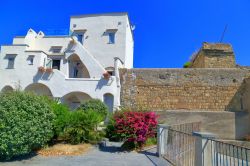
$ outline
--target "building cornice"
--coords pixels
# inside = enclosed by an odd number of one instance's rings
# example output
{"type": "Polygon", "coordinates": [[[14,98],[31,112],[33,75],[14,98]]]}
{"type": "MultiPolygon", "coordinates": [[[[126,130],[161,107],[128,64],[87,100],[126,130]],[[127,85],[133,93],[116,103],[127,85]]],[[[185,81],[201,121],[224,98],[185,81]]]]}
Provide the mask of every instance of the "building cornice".
{"type": "Polygon", "coordinates": [[[105,16],[120,15],[127,15],[128,17],[128,12],[112,12],[114,13],[110,12],[112,13],[101,13],[97,14],[99,13],[95,14],[91,14],[77,15],[70,16],[70,18],[80,18],[84,17],[99,16],[105,16]]]}
{"type": "Polygon", "coordinates": [[[6,44],[1,46],[24,46],[29,47],[29,45],[25,44],[6,44]]]}

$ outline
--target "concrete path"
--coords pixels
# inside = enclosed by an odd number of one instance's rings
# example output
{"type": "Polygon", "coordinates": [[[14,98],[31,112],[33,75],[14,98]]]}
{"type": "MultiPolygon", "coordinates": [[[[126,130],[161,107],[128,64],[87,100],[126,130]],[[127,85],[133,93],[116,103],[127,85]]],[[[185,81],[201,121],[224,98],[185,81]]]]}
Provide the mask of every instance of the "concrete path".
{"type": "Polygon", "coordinates": [[[101,148],[95,147],[88,153],[80,156],[71,156],[51,157],[35,156],[27,159],[19,160],[8,162],[0,162],[0,166],[57,166],[168,166],[168,163],[163,159],[158,158],[155,154],[157,148],[152,148],[148,150],[144,151],[140,153],[134,152],[121,152],[119,146],[120,148],[120,143],[108,143],[106,146],[101,148]]]}

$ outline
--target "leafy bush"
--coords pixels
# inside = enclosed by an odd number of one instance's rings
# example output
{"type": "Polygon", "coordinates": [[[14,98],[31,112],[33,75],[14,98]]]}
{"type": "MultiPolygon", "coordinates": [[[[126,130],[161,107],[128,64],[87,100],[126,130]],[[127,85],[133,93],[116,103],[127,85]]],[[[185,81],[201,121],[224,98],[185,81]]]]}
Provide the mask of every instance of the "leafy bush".
{"type": "Polygon", "coordinates": [[[70,110],[68,106],[61,104],[58,103],[54,101],[50,102],[51,109],[52,109],[56,117],[54,122],[53,124],[54,134],[54,138],[59,139],[64,135],[64,130],[65,126],[67,126],[70,120],[70,110]]]}
{"type": "Polygon", "coordinates": [[[54,128],[55,136],[54,138],[58,140],[63,140],[72,144],[77,144],[85,142],[95,143],[97,141],[101,139],[103,134],[101,132],[97,131],[97,127],[103,120],[103,114],[101,114],[97,111],[91,110],[89,106],[84,108],[86,109],[85,110],[79,109],[76,111],[70,111],[70,109],[66,106],[62,104],[59,104],[55,102],[51,102],[50,104],[53,111],[56,116],[56,118],[53,124],[54,128]]]}
{"type": "Polygon", "coordinates": [[[157,120],[157,115],[153,112],[144,112],[136,111],[138,112],[128,111],[123,111],[121,112],[116,112],[113,116],[114,122],[111,121],[107,128],[107,136],[115,135],[115,138],[123,139],[125,142],[123,146],[124,147],[131,149],[132,148],[140,148],[144,145],[148,138],[154,138],[156,135],[156,128],[158,123],[157,120]]]}
{"type": "Polygon", "coordinates": [[[110,141],[114,141],[117,142],[122,141],[122,139],[118,133],[116,132],[115,123],[116,123],[113,117],[112,115],[112,117],[110,116],[106,129],[106,138],[109,138],[110,141]]]}
{"type": "Polygon", "coordinates": [[[24,155],[29,153],[33,150],[39,148],[43,146],[52,138],[53,134],[53,128],[52,124],[55,116],[51,110],[49,105],[44,97],[34,95],[29,93],[21,92],[10,92],[12,93],[0,94],[0,159],[10,159],[16,156],[24,155]]]}
{"type": "Polygon", "coordinates": [[[97,132],[97,126],[102,120],[102,116],[95,111],[90,110],[86,111],[78,110],[74,112],[70,112],[70,116],[68,124],[66,125],[64,129],[64,133],[62,137],[67,141],[71,143],[72,144],[77,144],[85,142],[91,143],[95,143],[101,139],[102,135],[98,130],[97,132]]]}
{"type": "Polygon", "coordinates": [[[86,111],[90,110],[98,112],[102,117],[102,121],[104,121],[108,113],[108,108],[101,100],[97,99],[92,99],[87,101],[81,105],[81,109],[84,111],[86,111]]]}
{"type": "Polygon", "coordinates": [[[191,66],[191,62],[186,62],[183,66],[183,68],[189,68],[191,66]]]}

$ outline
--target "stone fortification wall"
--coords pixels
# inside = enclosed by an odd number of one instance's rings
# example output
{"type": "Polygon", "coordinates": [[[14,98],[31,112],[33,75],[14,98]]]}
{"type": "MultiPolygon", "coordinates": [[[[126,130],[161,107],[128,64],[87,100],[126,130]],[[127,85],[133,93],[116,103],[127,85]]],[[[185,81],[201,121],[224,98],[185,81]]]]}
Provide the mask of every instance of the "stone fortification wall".
{"type": "Polygon", "coordinates": [[[236,68],[232,69],[201,69],[190,68],[186,69],[124,69],[120,70],[121,86],[122,84],[121,95],[121,104],[126,107],[136,108],[140,107],[156,111],[163,110],[182,110],[215,111],[222,111],[226,110],[233,111],[245,110],[243,101],[242,94],[245,88],[242,88],[245,78],[250,77],[250,70],[245,68],[243,69],[236,68]]]}
{"type": "Polygon", "coordinates": [[[205,41],[202,46],[198,53],[193,56],[192,59],[191,68],[234,68],[236,67],[235,58],[234,52],[232,47],[230,44],[216,43],[215,44],[211,43],[206,43],[205,41]]]}

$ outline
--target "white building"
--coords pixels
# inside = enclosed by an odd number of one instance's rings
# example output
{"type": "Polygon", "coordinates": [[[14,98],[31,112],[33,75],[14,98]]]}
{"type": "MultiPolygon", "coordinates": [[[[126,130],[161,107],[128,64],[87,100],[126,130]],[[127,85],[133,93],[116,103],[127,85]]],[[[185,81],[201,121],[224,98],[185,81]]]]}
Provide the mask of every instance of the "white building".
{"type": "Polygon", "coordinates": [[[13,44],[1,46],[0,59],[0,91],[6,91],[13,90],[19,88],[28,91],[32,91],[38,94],[47,95],[56,98],[74,108],[84,101],[93,98],[99,99],[107,103],[111,111],[120,105],[120,81],[118,68],[133,68],[133,36],[129,19],[127,13],[111,13],[107,14],[100,14],[76,16],[72,16],[70,22],[70,31],[73,33],[68,36],[47,36],[41,31],[37,33],[34,30],[30,29],[25,37],[14,37],[13,44]],[[107,72],[112,75],[105,74],[107,72]]]}

